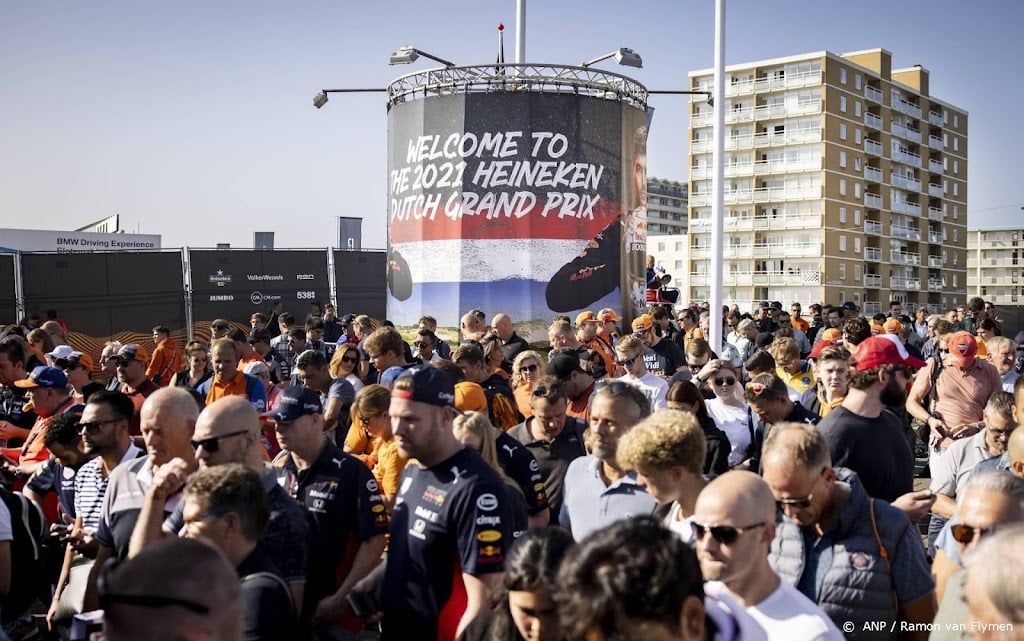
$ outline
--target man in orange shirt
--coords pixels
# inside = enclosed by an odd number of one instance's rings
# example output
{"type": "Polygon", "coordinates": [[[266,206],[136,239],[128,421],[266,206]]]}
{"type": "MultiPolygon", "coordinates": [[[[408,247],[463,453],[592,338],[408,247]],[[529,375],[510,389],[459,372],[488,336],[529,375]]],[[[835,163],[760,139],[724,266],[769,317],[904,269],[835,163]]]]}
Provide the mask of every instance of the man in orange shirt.
{"type": "Polygon", "coordinates": [[[20,448],[2,448],[4,469],[20,478],[31,476],[51,455],[44,443],[44,438],[47,427],[54,416],[70,411],[82,412],[83,406],[74,402],[65,374],[59,369],[54,367],[40,366],[34,369],[29,378],[14,382],[15,386],[28,389],[28,397],[38,418],[20,448]]]}
{"type": "Polygon", "coordinates": [[[239,363],[236,343],[229,338],[222,338],[214,341],[211,347],[210,360],[214,375],[199,385],[196,390],[204,398],[207,406],[219,399],[227,396],[238,395],[247,397],[258,413],[266,412],[266,391],[261,381],[256,377],[246,374],[238,368],[239,363]]]}
{"type": "Polygon", "coordinates": [[[805,319],[801,317],[802,307],[800,303],[795,302],[791,304],[790,317],[793,328],[798,329],[806,334],[808,333],[811,324],[805,319]]]}
{"type": "Polygon", "coordinates": [[[153,328],[152,335],[156,347],[149,361],[145,376],[159,386],[164,387],[169,385],[174,375],[182,369],[182,356],[177,344],[170,336],[170,328],[161,325],[153,328]]]}

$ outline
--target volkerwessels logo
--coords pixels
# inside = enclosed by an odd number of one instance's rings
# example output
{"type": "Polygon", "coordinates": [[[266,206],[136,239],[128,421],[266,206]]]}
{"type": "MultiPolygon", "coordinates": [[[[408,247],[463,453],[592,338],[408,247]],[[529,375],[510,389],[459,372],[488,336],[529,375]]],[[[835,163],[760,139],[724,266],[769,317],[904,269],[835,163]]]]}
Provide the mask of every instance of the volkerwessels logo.
{"type": "Polygon", "coordinates": [[[315,278],[314,274],[297,274],[296,276],[296,280],[315,280],[315,278]]]}
{"type": "Polygon", "coordinates": [[[216,274],[212,275],[209,275],[209,282],[214,283],[219,287],[224,287],[228,283],[232,282],[232,275],[225,274],[223,270],[217,270],[216,274]]]}
{"type": "Polygon", "coordinates": [[[274,275],[268,274],[248,274],[246,278],[250,281],[283,281],[283,275],[279,274],[274,275]]]}
{"type": "Polygon", "coordinates": [[[210,295],[210,302],[229,302],[234,300],[234,295],[210,295]]]}

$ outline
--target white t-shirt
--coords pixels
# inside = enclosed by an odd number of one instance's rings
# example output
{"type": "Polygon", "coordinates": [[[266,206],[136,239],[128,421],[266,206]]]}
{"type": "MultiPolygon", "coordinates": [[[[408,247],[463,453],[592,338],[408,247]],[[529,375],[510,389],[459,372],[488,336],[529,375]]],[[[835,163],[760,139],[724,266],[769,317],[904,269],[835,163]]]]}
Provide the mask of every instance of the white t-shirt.
{"type": "Polygon", "coordinates": [[[691,525],[693,521],[692,516],[681,519],[679,519],[679,514],[681,507],[677,501],[673,501],[670,511],[665,518],[664,525],[679,537],[683,542],[692,547],[696,544],[695,536],[691,525]]]}
{"type": "Polygon", "coordinates": [[[747,407],[745,403],[739,407],[726,404],[718,398],[707,400],[706,405],[709,414],[721,430],[726,433],[731,445],[731,449],[728,460],[731,467],[743,462],[746,450],[750,443],[750,430],[747,407]]]}
{"type": "Polygon", "coordinates": [[[652,411],[655,411],[667,408],[667,401],[668,383],[663,379],[648,372],[642,377],[638,378],[629,374],[623,376],[617,380],[629,383],[638,388],[645,394],[650,402],[652,411]]]}
{"type": "Polygon", "coordinates": [[[765,599],[754,606],[748,607],[747,611],[751,616],[766,632],[768,641],[792,641],[796,639],[803,641],[843,641],[844,637],[826,613],[794,587],[784,581],[780,581],[779,587],[765,599]]]}

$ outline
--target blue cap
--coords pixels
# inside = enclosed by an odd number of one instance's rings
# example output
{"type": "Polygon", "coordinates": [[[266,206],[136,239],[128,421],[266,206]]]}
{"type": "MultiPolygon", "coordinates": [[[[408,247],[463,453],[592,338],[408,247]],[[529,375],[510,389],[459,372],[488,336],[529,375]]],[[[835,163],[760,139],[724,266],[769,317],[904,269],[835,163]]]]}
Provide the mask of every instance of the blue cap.
{"type": "Polygon", "coordinates": [[[380,384],[390,389],[392,389],[395,380],[407,369],[399,366],[392,366],[383,372],[380,378],[380,384]]]}
{"type": "Polygon", "coordinates": [[[273,411],[264,414],[263,416],[280,423],[288,423],[309,414],[321,414],[323,409],[319,393],[305,386],[292,386],[283,390],[278,397],[273,411]]]}
{"type": "Polygon", "coordinates": [[[28,379],[20,380],[15,382],[15,386],[22,388],[35,388],[39,387],[61,389],[68,387],[68,381],[66,376],[62,370],[56,367],[42,366],[37,366],[33,370],[28,379]]]}

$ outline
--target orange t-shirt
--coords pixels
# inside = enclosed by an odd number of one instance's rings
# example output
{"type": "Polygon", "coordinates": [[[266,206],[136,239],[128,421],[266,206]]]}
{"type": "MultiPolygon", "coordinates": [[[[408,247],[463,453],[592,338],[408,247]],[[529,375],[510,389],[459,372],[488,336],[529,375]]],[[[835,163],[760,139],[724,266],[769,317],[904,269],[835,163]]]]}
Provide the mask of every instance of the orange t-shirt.
{"type": "Polygon", "coordinates": [[[50,458],[50,452],[46,447],[44,441],[45,434],[48,426],[55,416],[62,414],[79,405],[72,397],[65,402],[49,416],[38,416],[23,445],[19,448],[2,448],[3,456],[21,465],[30,464],[41,464],[50,458]]]}
{"type": "Polygon", "coordinates": [[[161,387],[168,386],[176,373],[182,369],[182,355],[176,343],[172,338],[168,337],[160,342],[154,350],[146,370],[146,377],[156,382],[161,387]],[[154,379],[159,376],[159,380],[154,379]]]}
{"type": "Polygon", "coordinates": [[[218,383],[215,379],[211,379],[211,383],[209,391],[206,398],[207,407],[218,399],[234,395],[244,396],[248,398],[247,383],[242,371],[238,370],[235,377],[232,380],[225,384],[218,383]]]}
{"type": "Polygon", "coordinates": [[[791,317],[791,323],[794,328],[798,329],[806,334],[810,328],[810,324],[807,320],[802,317],[796,318],[791,317]]]}

